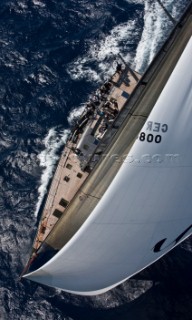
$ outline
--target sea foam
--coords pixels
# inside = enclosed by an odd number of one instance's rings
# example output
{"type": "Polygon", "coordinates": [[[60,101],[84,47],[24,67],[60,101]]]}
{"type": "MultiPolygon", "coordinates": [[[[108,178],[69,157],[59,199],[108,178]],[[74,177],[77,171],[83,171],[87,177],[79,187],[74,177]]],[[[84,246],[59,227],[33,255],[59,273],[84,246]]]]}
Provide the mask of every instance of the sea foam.
{"type": "MultiPolygon", "coordinates": [[[[40,167],[42,167],[43,168],[40,185],[38,189],[39,196],[38,199],[35,212],[35,216],[37,216],[43,200],[47,192],[47,188],[49,184],[50,180],[53,175],[58,159],[59,159],[58,150],[66,143],[68,135],[69,135],[70,131],[69,129],[66,129],[59,131],[55,128],[51,128],[46,136],[43,141],[45,148],[38,156],[40,167]]],[[[84,109],[84,105],[82,105],[82,106],[78,108],[74,108],[69,114],[68,119],[69,124],[71,125],[82,113],[84,109]]]]}
{"type": "Polygon", "coordinates": [[[38,156],[39,162],[41,167],[43,167],[43,171],[41,177],[41,181],[40,186],[38,189],[39,195],[37,204],[35,212],[35,216],[37,216],[43,200],[45,195],[46,194],[48,185],[51,177],[52,177],[54,169],[59,157],[57,153],[57,152],[66,141],[69,133],[69,130],[66,129],[59,132],[55,128],[51,128],[46,136],[43,141],[45,148],[38,156]]]}
{"type": "MultiPolygon", "coordinates": [[[[137,72],[143,73],[146,69],[163,43],[174,26],[158,2],[154,1],[147,0],[143,3],[145,4],[144,15],[144,27],[141,39],[138,45],[134,62],[134,66],[137,72]]],[[[165,6],[171,15],[177,19],[178,19],[178,15],[177,11],[182,12],[179,9],[180,3],[179,5],[174,3],[173,0],[167,0],[165,6]]]]}
{"type": "Polygon", "coordinates": [[[114,27],[105,38],[101,40],[97,43],[91,44],[89,48],[87,53],[82,57],[77,58],[74,62],[68,66],[68,72],[72,79],[76,80],[85,78],[86,80],[93,81],[101,82],[105,78],[104,75],[108,77],[114,73],[115,68],[113,62],[117,57],[120,52],[125,60],[131,62],[133,58],[132,54],[128,48],[130,43],[132,43],[135,38],[138,34],[137,26],[137,22],[134,20],[130,20],[114,27]],[[92,69],[95,64],[96,68],[92,69]]]}

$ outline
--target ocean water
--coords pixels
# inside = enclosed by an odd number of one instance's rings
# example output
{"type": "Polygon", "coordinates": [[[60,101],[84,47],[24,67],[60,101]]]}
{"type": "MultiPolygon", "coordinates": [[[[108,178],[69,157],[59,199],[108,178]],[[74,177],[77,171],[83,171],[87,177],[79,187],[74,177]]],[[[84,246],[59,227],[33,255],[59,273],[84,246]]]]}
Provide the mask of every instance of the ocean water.
{"type": "MultiPolygon", "coordinates": [[[[65,142],[73,119],[79,115],[92,92],[114,71],[116,58],[119,52],[139,73],[144,71],[171,30],[172,24],[155,0],[39,0],[1,0],[0,5],[0,130],[0,204],[1,211],[0,228],[0,302],[0,320],[50,320],[54,319],[71,320],[123,319],[138,320],[188,320],[192,319],[192,278],[191,274],[192,258],[192,242],[190,238],[155,264],[137,276],[105,294],[89,298],[69,294],[24,280],[19,281],[19,276],[29,256],[38,221],[38,213],[60,153],[65,142]]],[[[177,20],[191,0],[167,0],[162,2],[177,20]]]]}

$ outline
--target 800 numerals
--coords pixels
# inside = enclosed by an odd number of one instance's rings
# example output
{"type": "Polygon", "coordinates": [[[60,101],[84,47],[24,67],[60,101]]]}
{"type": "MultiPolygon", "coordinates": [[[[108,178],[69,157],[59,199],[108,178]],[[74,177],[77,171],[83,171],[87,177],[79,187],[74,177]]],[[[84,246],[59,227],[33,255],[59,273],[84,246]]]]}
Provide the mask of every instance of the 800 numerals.
{"type": "Polygon", "coordinates": [[[139,140],[143,142],[144,141],[148,141],[146,142],[152,143],[150,142],[160,143],[162,139],[161,135],[146,134],[143,132],[141,132],[139,136],[139,140]]]}

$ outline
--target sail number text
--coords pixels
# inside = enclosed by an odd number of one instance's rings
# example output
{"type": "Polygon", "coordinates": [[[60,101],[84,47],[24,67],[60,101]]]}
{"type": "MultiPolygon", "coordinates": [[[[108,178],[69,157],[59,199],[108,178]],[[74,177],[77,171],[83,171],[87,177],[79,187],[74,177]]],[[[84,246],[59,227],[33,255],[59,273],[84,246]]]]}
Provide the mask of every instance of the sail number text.
{"type": "Polygon", "coordinates": [[[162,133],[166,133],[168,130],[168,125],[164,123],[163,124],[158,122],[148,121],[146,124],[146,131],[150,131],[150,133],[142,132],[139,135],[139,140],[143,142],[144,141],[146,141],[150,143],[152,142],[159,143],[162,141],[162,133]]]}

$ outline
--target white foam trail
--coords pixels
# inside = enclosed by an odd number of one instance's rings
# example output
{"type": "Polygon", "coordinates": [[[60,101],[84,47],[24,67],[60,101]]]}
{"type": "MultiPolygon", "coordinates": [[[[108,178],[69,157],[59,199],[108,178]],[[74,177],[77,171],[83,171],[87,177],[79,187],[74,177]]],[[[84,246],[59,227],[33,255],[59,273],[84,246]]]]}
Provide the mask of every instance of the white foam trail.
{"type": "MultiPolygon", "coordinates": [[[[145,0],[144,19],[144,27],[141,39],[137,48],[135,59],[135,69],[142,74],[150,63],[157,52],[160,46],[167,37],[168,33],[170,33],[173,25],[169,20],[166,14],[159,4],[155,1],[145,0]]],[[[165,5],[168,10],[171,14],[174,7],[174,0],[167,0],[165,5]]]]}
{"type": "MultiPolygon", "coordinates": [[[[70,132],[70,130],[66,129],[60,132],[56,132],[56,128],[51,128],[46,136],[43,141],[45,148],[38,156],[38,158],[40,162],[40,166],[44,168],[43,172],[41,176],[41,181],[40,186],[38,190],[39,195],[37,205],[36,204],[35,216],[37,216],[41,205],[45,195],[47,191],[47,189],[50,179],[52,176],[57,162],[59,157],[57,154],[57,152],[63,144],[64,145],[70,132]]],[[[85,106],[83,104],[83,106],[76,108],[73,109],[70,113],[67,119],[68,119],[69,124],[72,124],[75,119],[79,118],[79,117],[82,113],[84,110],[85,106]]]]}
{"type": "Polygon", "coordinates": [[[39,188],[38,189],[39,195],[37,204],[35,212],[35,216],[37,216],[44,197],[47,191],[47,187],[49,183],[50,178],[52,177],[56,162],[57,162],[58,158],[57,152],[60,147],[66,142],[68,134],[69,134],[69,130],[64,130],[59,133],[57,132],[55,128],[51,128],[48,133],[48,134],[43,141],[45,148],[38,156],[38,158],[40,162],[40,166],[44,168],[41,178],[41,183],[39,188]]]}
{"type": "Polygon", "coordinates": [[[144,4],[144,1],[146,0],[124,0],[127,2],[131,4],[144,4]]]}
{"type": "Polygon", "coordinates": [[[132,54],[128,48],[131,40],[132,44],[133,39],[138,33],[137,26],[137,22],[134,20],[124,23],[120,24],[112,29],[108,36],[107,35],[105,39],[101,40],[99,44],[95,44],[91,45],[87,53],[84,57],[79,58],[75,61],[68,67],[68,72],[73,79],[80,79],[85,78],[90,81],[101,81],[104,74],[108,77],[110,75],[114,72],[114,69],[112,61],[114,61],[116,56],[120,53],[126,61],[132,61],[132,54]],[[97,70],[92,69],[89,64],[96,65],[97,70]]]}
{"type": "Polygon", "coordinates": [[[32,0],[33,4],[40,7],[45,7],[46,5],[40,1],[36,0],[32,0]]]}
{"type": "Polygon", "coordinates": [[[70,125],[72,125],[74,121],[74,120],[78,119],[83,112],[85,108],[85,105],[83,105],[80,107],[74,108],[70,113],[68,117],[67,118],[68,121],[70,125]]]}

